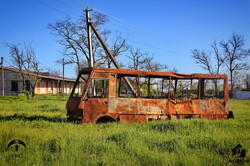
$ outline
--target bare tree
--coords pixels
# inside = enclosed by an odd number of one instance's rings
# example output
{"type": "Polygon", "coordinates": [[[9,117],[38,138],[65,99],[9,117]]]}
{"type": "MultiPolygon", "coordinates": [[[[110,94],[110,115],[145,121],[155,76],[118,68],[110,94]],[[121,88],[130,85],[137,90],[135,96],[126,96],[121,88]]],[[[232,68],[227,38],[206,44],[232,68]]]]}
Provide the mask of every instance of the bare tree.
{"type": "MultiPolygon", "coordinates": [[[[169,68],[165,65],[155,61],[153,54],[151,57],[148,53],[143,53],[139,50],[141,49],[136,49],[132,47],[130,49],[130,55],[126,57],[128,57],[130,61],[128,68],[135,70],[139,70],[150,71],[155,72],[168,69],[169,68]]],[[[150,94],[150,86],[158,83],[154,82],[153,78],[147,77],[145,81],[141,81],[141,87],[142,87],[147,84],[147,94],[150,94]]],[[[136,84],[138,83],[137,80],[135,80],[136,84]]]]}
{"type": "Polygon", "coordinates": [[[249,91],[250,89],[250,76],[249,71],[245,70],[240,70],[242,71],[236,71],[233,73],[233,77],[235,81],[236,79],[237,81],[236,80],[234,86],[234,90],[244,90],[249,91]]]}
{"type": "Polygon", "coordinates": [[[130,61],[128,65],[128,68],[135,70],[139,70],[150,71],[155,72],[163,70],[167,70],[168,69],[167,65],[159,63],[160,62],[155,61],[154,55],[150,56],[149,53],[145,53],[141,52],[141,50],[137,48],[131,47],[130,48],[130,54],[131,55],[127,56],[130,61]]]}
{"type": "MultiPolygon", "coordinates": [[[[125,52],[129,50],[128,49],[131,47],[127,44],[127,38],[122,37],[122,34],[117,32],[116,33],[114,39],[110,40],[112,41],[110,46],[109,47],[112,54],[115,58],[125,52]]],[[[102,66],[106,64],[107,64],[108,69],[109,68],[111,68],[112,62],[112,60],[110,59],[108,54],[103,55],[105,56],[99,56],[101,57],[97,60],[95,61],[99,62],[97,66],[102,66]]]]}
{"type": "Polygon", "coordinates": [[[173,68],[167,71],[171,72],[176,73],[178,72],[178,69],[175,67],[173,68]]]}
{"type": "Polygon", "coordinates": [[[203,50],[202,51],[197,49],[193,49],[195,50],[192,50],[192,56],[195,61],[196,64],[200,64],[201,67],[206,71],[211,74],[213,73],[211,61],[210,55],[208,55],[208,53],[203,50]]]}
{"type": "Polygon", "coordinates": [[[213,49],[208,52],[203,50],[195,49],[191,51],[192,53],[192,57],[195,61],[196,63],[201,65],[202,68],[210,74],[219,74],[220,72],[221,67],[224,61],[225,61],[225,57],[222,57],[218,48],[216,40],[209,46],[213,49]]]}
{"type": "MultiPolygon", "coordinates": [[[[83,67],[87,67],[90,65],[85,63],[86,61],[89,62],[89,56],[87,32],[86,19],[84,14],[76,22],[72,18],[68,18],[64,20],[49,24],[48,27],[51,31],[54,36],[58,39],[58,43],[64,47],[63,53],[68,57],[68,61],[75,63],[77,66],[77,72],[83,67]]],[[[111,67],[111,61],[108,57],[97,37],[92,32],[92,43],[94,62],[94,66],[104,66],[111,67]]],[[[91,20],[94,24],[100,34],[105,42],[110,38],[111,31],[104,29],[103,26],[108,22],[108,18],[106,15],[94,12],[91,20]]],[[[117,33],[115,37],[111,42],[111,51],[115,57],[119,55],[123,52],[127,51],[128,47],[126,43],[127,39],[122,37],[122,35],[117,33]]]]}
{"type": "MultiPolygon", "coordinates": [[[[169,69],[168,68],[167,65],[165,65],[155,61],[153,54],[152,56],[147,56],[145,59],[144,70],[154,72],[165,70],[169,69]]],[[[161,83],[157,82],[157,81],[155,82],[153,78],[148,77],[145,83],[147,83],[147,94],[150,94],[150,86],[155,85],[157,85],[157,88],[159,88],[159,85],[161,85],[161,90],[163,87],[164,79],[162,79],[161,83]]],[[[158,89],[156,90],[159,91],[158,89]]]]}
{"type": "Polygon", "coordinates": [[[246,75],[244,79],[245,86],[247,91],[250,91],[250,74],[249,73],[247,74],[246,75]]]}
{"type": "MultiPolygon", "coordinates": [[[[65,55],[72,61],[77,65],[77,69],[79,72],[82,59],[81,56],[85,57],[88,62],[89,60],[87,32],[86,19],[84,15],[83,15],[76,21],[75,21],[71,18],[67,18],[64,20],[49,24],[48,27],[52,32],[53,35],[58,38],[58,43],[64,47],[64,55],[65,55]]],[[[94,13],[92,18],[92,22],[94,23],[97,28],[101,27],[108,21],[107,16],[102,14],[96,13],[94,13]]],[[[93,54],[95,58],[96,56],[94,55],[98,55],[102,52],[100,50],[101,46],[102,45],[98,42],[96,37],[95,37],[92,32],[93,46],[93,54]]],[[[105,40],[107,37],[110,32],[107,30],[101,30],[100,33],[103,37],[105,40]]]]}
{"type": "Polygon", "coordinates": [[[155,60],[154,56],[153,55],[151,56],[147,56],[145,59],[144,70],[149,71],[155,72],[165,70],[169,69],[168,68],[168,66],[164,64],[162,64],[156,61],[155,60]]]}
{"type": "Polygon", "coordinates": [[[210,74],[220,74],[220,71],[221,67],[223,64],[225,60],[225,57],[221,56],[221,54],[218,48],[217,43],[215,40],[210,46],[213,50],[214,57],[215,61],[215,65],[212,70],[212,73],[210,74]]]}
{"type": "MultiPolygon", "coordinates": [[[[225,57],[222,57],[218,48],[217,43],[215,40],[211,45],[210,44],[211,49],[209,52],[202,50],[200,50],[196,49],[192,50],[192,57],[195,61],[196,63],[201,65],[202,68],[210,74],[219,74],[224,61],[225,61],[225,57]]],[[[218,91],[217,80],[215,79],[213,80],[215,87],[215,92],[216,96],[218,95],[218,91]]]]}
{"type": "Polygon", "coordinates": [[[56,69],[49,67],[48,67],[43,70],[47,72],[48,72],[48,73],[53,75],[60,76],[61,74],[61,70],[56,69]]]}
{"type": "Polygon", "coordinates": [[[143,70],[144,67],[147,60],[148,53],[147,55],[147,53],[143,53],[139,50],[141,49],[136,49],[132,47],[130,49],[130,55],[126,57],[130,58],[128,59],[131,60],[131,63],[129,63],[128,68],[135,70],[143,70]]]}
{"type": "Polygon", "coordinates": [[[19,44],[7,44],[7,47],[9,47],[10,51],[11,60],[14,67],[18,69],[22,79],[23,85],[23,90],[28,100],[29,98],[29,93],[31,93],[33,100],[35,97],[35,88],[38,81],[38,77],[40,70],[39,66],[39,62],[36,58],[34,50],[30,44],[28,44],[24,43],[23,45],[19,44]]]}
{"type": "Polygon", "coordinates": [[[230,87],[231,93],[235,90],[234,89],[235,81],[233,75],[235,71],[243,70],[248,68],[248,66],[246,62],[245,61],[250,54],[250,49],[245,49],[243,48],[245,43],[243,35],[235,34],[233,34],[230,39],[226,42],[225,41],[221,41],[220,44],[223,50],[225,58],[224,63],[228,70],[229,70],[230,78],[230,83],[231,89],[230,87]]]}

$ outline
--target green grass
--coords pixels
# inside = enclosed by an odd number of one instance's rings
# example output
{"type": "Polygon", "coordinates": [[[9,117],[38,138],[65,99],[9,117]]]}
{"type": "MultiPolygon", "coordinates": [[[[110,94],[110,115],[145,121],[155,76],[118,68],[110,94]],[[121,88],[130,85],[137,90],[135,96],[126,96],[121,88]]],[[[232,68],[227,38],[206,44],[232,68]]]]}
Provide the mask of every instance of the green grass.
{"type": "Polygon", "coordinates": [[[238,101],[240,100],[230,100],[230,110],[233,110],[235,114],[235,120],[200,120],[200,119],[164,121],[128,124],[117,123],[94,125],[76,125],[65,122],[66,115],[65,104],[67,97],[49,96],[43,95],[34,100],[27,101],[24,97],[5,97],[0,98],[0,161],[1,165],[102,165],[170,165],[250,165],[250,100],[238,101]],[[13,150],[6,150],[8,143],[14,139],[20,139],[26,143],[27,149],[20,148],[21,157],[13,157],[13,150]],[[248,150],[247,156],[244,161],[233,159],[231,150],[240,143],[244,148],[248,150]]]}
{"type": "Polygon", "coordinates": [[[29,120],[42,120],[42,119],[54,122],[60,122],[65,121],[66,115],[65,104],[67,100],[68,96],[62,97],[63,96],[51,95],[36,95],[36,100],[27,100],[25,96],[12,96],[0,97],[1,104],[0,105],[0,120],[5,120],[3,119],[12,120],[16,119],[29,120]]]}

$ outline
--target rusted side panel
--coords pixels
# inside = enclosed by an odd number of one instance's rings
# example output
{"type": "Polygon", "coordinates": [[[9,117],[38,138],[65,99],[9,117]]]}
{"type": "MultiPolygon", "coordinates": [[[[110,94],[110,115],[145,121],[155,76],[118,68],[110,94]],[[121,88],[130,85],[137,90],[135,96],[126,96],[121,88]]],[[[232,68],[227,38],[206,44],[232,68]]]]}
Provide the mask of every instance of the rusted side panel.
{"type": "Polygon", "coordinates": [[[147,119],[146,115],[119,115],[120,121],[123,122],[131,123],[136,122],[143,122],[147,121],[147,119]]]}
{"type": "Polygon", "coordinates": [[[117,113],[124,114],[138,114],[138,99],[136,98],[117,98],[116,101],[116,107],[115,105],[116,109],[115,107],[117,113]]]}
{"type": "Polygon", "coordinates": [[[113,98],[113,99],[109,101],[111,102],[109,112],[114,112],[114,108],[115,110],[115,112],[123,114],[165,114],[167,109],[167,104],[168,100],[166,99],[151,99],[133,98],[113,98]]]}
{"type": "Polygon", "coordinates": [[[95,121],[96,117],[100,115],[100,114],[104,114],[108,112],[108,98],[94,98],[90,99],[86,100],[88,101],[83,101],[85,102],[84,107],[84,119],[83,123],[95,123],[95,121]]]}
{"type": "Polygon", "coordinates": [[[140,99],[138,103],[138,109],[139,107],[138,113],[141,114],[165,114],[166,109],[167,105],[167,100],[165,99],[140,99]]]}
{"type": "Polygon", "coordinates": [[[222,100],[202,100],[198,101],[199,100],[195,101],[192,101],[194,113],[197,114],[226,114],[228,113],[224,110],[224,106],[225,102],[222,100]]]}
{"type": "Polygon", "coordinates": [[[225,111],[225,102],[221,100],[206,100],[208,101],[196,102],[195,102],[198,108],[197,111],[199,108],[203,108],[201,109],[200,110],[202,113],[201,114],[201,118],[212,119],[223,119],[227,118],[227,111],[225,111]]]}
{"type": "Polygon", "coordinates": [[[81,98],[79,97],[71,97],[67,102],[66,107],[67,105],[67,116],[72,119],[72,118],[77,119],[82,119],[83,115],[83,108],[79,108],[80,105],[79,105],[81,98]]]}
{"type": "Polygon", "coordinates": [[[117,87],[116,82],[116,74],[114,73],[109,73],[109,97],[112,97],[110,98],[115,97],[116,97],[116,91],[117,87]]]}
{"type": "MultiPolygon", "coordinates": [[[[228,78],[226,75],[224,78],[224,99],[227,104],[229,101],[229,94],[228,91],[229,93],[228,88],[228,78]]],[[[228,107],[226,107],[226,111],[228,111],[228,107]]]]}
{"type": "Polygon", "coordinates": [[[116,105],[117,99],[115,98],[109,98],[108,109],[108,113],[116,113],[116,111],[117,103],[116,105]]]}
{"type": "Polygon", "coordinates": [[[169,113],[172,114],[191,114],[193,113],[192,104],[190,101],[180,101],[178,102],[170,101],[170,107],[169,111],[170,109],[169,113]]]}
{"type": "Polygon", "coordinates": [[[94,72],[93,74],[93,78],[109,78],[109,73],[107,72],[94,72]]]}
{"type": "Polygon", "coordinates": [[[185,118],[184,114],[185,115],[187,115],[186,117],[194,118],[195,117],[210,119],[223,119],[227,118],[227,112],[225,109],[225,105],[226,103],[222,100],[194,100],[190,101],[171,103],[170,108],[171,119],[178,119],[185,118]]]}
{"type": "Polygon", "coordinates": [[[166,116],[166,112],[168,105],[168,100],[166,99],[150,99],[124,98],[113,98],[109,100],[109,113],[113,113],[115,112],[119,114],[120,121],[128,122],[133,122],[137,121],[138,122],[142,122],[150,120],[161,120],[159,119],[165,120],[169,117],[166,116]]]}
{"type": "Polygon", "coordinates": [[[67,109],[75,110],[78,109],[78,104],[79,106],[80,100],[82,98],[78,97],[70,97],[67,102],[66,105],[67,109]]]}

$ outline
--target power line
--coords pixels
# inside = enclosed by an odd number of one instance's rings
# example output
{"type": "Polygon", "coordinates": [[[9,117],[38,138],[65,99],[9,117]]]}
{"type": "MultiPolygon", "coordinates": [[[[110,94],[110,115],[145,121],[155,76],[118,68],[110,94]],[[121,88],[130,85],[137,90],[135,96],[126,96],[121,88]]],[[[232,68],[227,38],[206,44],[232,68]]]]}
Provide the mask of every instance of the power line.
{"type": "MultiPolygon", "coordinates": [[[[97,12],[101,13],[110,17],[110,18],[114,18],[113,19],[118,21],[122,23],[124,23],[136,29],[141,31],[141,30],[145,32],[147,32],[147,34],[151,34],[151,37],[152,35],[155,39],[157,36],[157,38],[166,42],[171,42],[171,44],[174,40],[175,39],[171,40],[167,39],[161,34],[154,31],[154,32],[150,30],[148,30],[142,27],[131,23],[122,19],[116,17],[103,11],[90,6],[90,5],[87,4],[82,2],[81,0],[74,0],[77,2],[80,4],[81,4],[86,7],[90,8],[97,12]]],[[[178,42],[177,40],[176,42],[178,42]]]]}
{"type": "Polygon", "coordinates": [[[76,10],[72,7],[66,4],[59,0],[56,0],[65,6],[69,8],[70,8],[75,11],[76,10]]]}
{"type": "Polygon", "coordinates": [[[77,1],[77,2],[82,4],[87,7],[88,7],[90,6],[86,4],[79,0],[74,0],[77,1]]]}
{"type": "MultiPolygon", "coordinates": [[[[128,42],[131,42],[136,44],[143,45],[147,47],[150,47],[156,49],[160,51],[169,52],[177,54],[187,54],[187,52],[183,50],[176,49],[174,50],[163,48],[157,47],[151,44],[147,44],[147,43],[136,40],[133,40],[132,38],[132,41],[130,37],[128,42]]],[[[122,29],[120,28],[118,28],[119,31],[124,32],[129,36],[132,36],[136,38],[136,36],[132,34],[128,31],[127,32],[127,28],[125,31],[122,27],[122,29]]],[[[108,26],[117,28],[116,26],[110,25],[108,26]]]]}
{"type": "Polygon", "coordinates": [[[69,0],[63,0],[69,4],[72,4],[76,7],[82,9],[81,7],[75,4],[71,1],[69,0]]]}
{"type": "Polygon", "coordinates": [[[54,7],[53,7],[46,3],[40,0],[36,0],[38,1],[44,5],[54,10],[67,16],[68,16],[68,14],[54,7]]]}
{"type": "MultiPolygon", "coordinates": [[[[141,30],[147,33],[147,36],[149,33],[152,37],[153,35],[153,38],[157,38],[161,40],[169,43],[170,42],[172,43],[174,40],[174,39],[170,40],[171,39],[166,39],[164,35],[159,33],[155,31],[148,30],[139,26],[137,26],[135,25],[122,20],[122,21],[120,21],[121,19],[117,19],[119,18],[115,19],[117,20],[123,23],[125,23],[130,26],[134,28],[135,26],[137,31],[138,30],[140,33],[141,31],[141,30]]],[[[108,14],[108,16],[112,17],[110,18],[116,18],[112,16],[108,14]]],[[[174,42],[179,42],[177,41],[175,40],[176,41],[174,42]]],[[[103,13],[105,14],[104,11],[103,13]]]]}
{"type": "MultiPolygon", "coordinates": [[[[129,26],[141,31],[142,29],[145,32],[149,33],[155,37],[156,34],[159,37],[163,40],[168,42],[169,41],[163,38],[162,39],[162,34],[160,37],[158,33],[155,33],[136,25],[128,22],[119,18],[116,17],[112,15],[102,11],[93,7],[90,7],[88,4],[84,3],[80,0],[74,0],[78,3],[79,3],[88,8],[90,8],[97,12],[101,13],[110,17],[110,18],[114,18],[112,19],[117,20],[118,24],[120,22],[129,25],[129,26]]],[[[181,52],[187,52],[185,51],[179,51],[167,49],[160,48],[153,46],[149,44],[141,43],[143,42],[131,41],[134,43],[142,45],[160,50],[166,52],[170,52],[180,54],[184,54],[182,53],[181,52]]],[[[82,9],[82,8],[71,1],[67,0],[63,0],[69,4],[71,4],[78,8],[82,9]]],[[[52,7],[45,3],[40,0],[37,0],[40,2],[56,11],[61,12],[61,11],[53,7],[52,7]]],[[[66,16],[67,14],[63,12],[66,16]]],[[[71,7],[67,5],[68,7],[73,8],[71,7]]],[[[131,34],[130,32],[129,34],[131,34]]],[[[183,53],[185,54],[187,53],[183,53]]]]}
{"type": "Polygon", "coordinates": [[[11,65],[8,61],[4,59],[4,61],[11,67],[14,65],[11,65]]]}
{"type": "Polygon", "coordinates": [[[163,51],[165,54],[166,52],[178,54],[182,54],[184,53],[177,52],[169,49],[161,48],[148,44],[142,42],[134,41],[130,40],[130,42],[137,44],[143,45],[147,47],[150,47],[156,49],[160,51],[163,51]]]}
{"type": "MultiPolygon", "coordinates": [[[[173,50],[164,48],[160,48],[152,45],[150,44],[148,44],[141,42],[129,39],[129,41],[134,42],[132,43],[143,45],[148,47],[148,46],[152,48],[154,48],[161,51],[170,52],[180,54],[187,54],[187,52],[183,50],[177,49],[173,50]]],[[[118,29],[119,31],[124,32],[129,36],[131,36],[136,37],[136,36],[132,34],[128,31],[126,30],[128,29],[118,28],[116,27],[118,26],[114,26],[113,24],[108,26],[113,27],[114,27],[118,29]]]]}
{"type": "Polygon", "coordinates": [[[129,22],[114,16],[103,11],[96,8],[92,7],[85,3],[84,3],[80,0],[74,0],[77,1],[79,3],[83,4],[84,6],[90,8],[95,11],[101,13],[110,17],[114,19],[127,24],[135,28],[146,31],[148,31],[142,27],[139,26],[131,23],[129,22]]]}

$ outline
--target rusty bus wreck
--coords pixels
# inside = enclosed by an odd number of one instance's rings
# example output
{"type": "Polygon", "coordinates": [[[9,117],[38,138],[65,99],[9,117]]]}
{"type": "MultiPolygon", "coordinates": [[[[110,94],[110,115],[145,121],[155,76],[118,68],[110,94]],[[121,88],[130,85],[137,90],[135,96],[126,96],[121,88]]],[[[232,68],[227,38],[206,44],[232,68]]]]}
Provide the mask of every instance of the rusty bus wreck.
{"type": "Polygon", "coordinates": [[[182,74],[167,72],[155,72],[131,70],[121,69],[99,33],[89,17],[89,10],[86,8],[86,16],[88,37],[89,53],[89,64],[90,68],[84,68],[80,71],[71,94],[66,104],[68,121],[85,124],[86,123],[113,122],[111,121],[129,122],[142,122],[156,120],[161,120],[191,118],[222,119],[233,117],[233,113],[228,110],[228,103],[229,99],[228,92],[228,81],[226,75],[186,74],[182,74]],[[117,69],[93,67],[93,60],[91,36],[92,30],[116,68],[117,69]]]}
{"type": "Polygon", "coordinates": [[[181,119],[187,118],[216,119],[225,119],[230,117],[231,111],[228,111],[228,103],[229,99],[228,92],[228,81],[226,75],[192,74],[180,74],[168,72],[155,72],[107,68],[94,67],[90,68],[85,68],[80,71],[74,87],[66,106],[67,110],[68,121],[71,121],[84,124],[87,123],[93,123],[117,121],[124,122],[142,122],[156,120],[181,119]]]}

